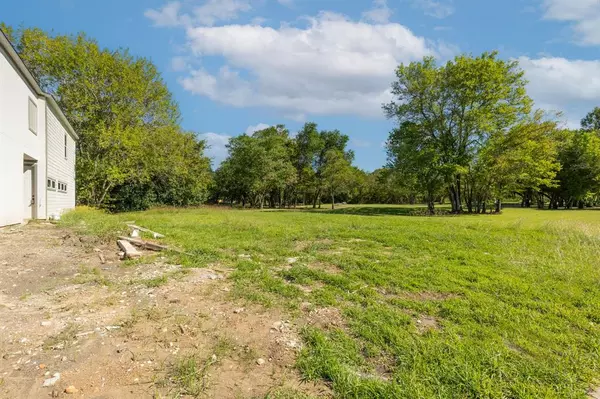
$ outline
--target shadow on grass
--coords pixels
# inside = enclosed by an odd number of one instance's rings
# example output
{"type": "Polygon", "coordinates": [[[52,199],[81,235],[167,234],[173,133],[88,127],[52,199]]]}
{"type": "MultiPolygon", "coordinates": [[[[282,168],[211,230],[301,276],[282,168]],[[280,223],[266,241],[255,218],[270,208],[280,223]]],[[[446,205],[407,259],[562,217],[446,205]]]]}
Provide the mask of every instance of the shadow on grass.
{"type": "MultiPolygon", "coordinates": [[[[407,207],[402,207],[384,206],[380,207],[374,206],[345,206],[335,209],[314,209],[310,208],[300,210],[304,212],[328,214],[374,216],[432,216],[427,213],[427,208],[423,206],[407,207]]],[[[450,209],[438,208],[436,211],[435,216],[452,216],[450,209]]]]}

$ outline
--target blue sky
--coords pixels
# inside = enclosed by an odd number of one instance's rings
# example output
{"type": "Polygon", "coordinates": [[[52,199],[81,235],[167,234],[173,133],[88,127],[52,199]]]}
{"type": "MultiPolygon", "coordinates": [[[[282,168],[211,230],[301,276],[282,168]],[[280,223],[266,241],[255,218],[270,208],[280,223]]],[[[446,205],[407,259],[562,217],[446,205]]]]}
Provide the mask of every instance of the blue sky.
{"type": "Polygon", "coordinates": [[[371,171],[385,163],[384,143],[391,126],[381,113],[380,104],[390,99],[388,90],[396,65],[434,55],[443,61],[459,53],[479,54],[484,51],[499,50],[502,57],[518,59],[530,82],[529,93],[540,108],[562,111],[565,124],[575,128],[584,114],[600,103],[600,0],[373,0],[363,1],[341,0],[106,0],[99,2],[72,0],[31,0],[3,5],[1,20],[12,25],[36,26],[62,34],[84,31],[108,48],[128,47],[133,54],[150,58],[159,68],[181,108],[184,128],[197,132],[212,145],[210,152],[216,164],[224,157],[227,138],[264,126],[283,123],[294,133],[307,121],[316,121],[322,129],[338,129],[350,136],[358,166],[371,171]]]}

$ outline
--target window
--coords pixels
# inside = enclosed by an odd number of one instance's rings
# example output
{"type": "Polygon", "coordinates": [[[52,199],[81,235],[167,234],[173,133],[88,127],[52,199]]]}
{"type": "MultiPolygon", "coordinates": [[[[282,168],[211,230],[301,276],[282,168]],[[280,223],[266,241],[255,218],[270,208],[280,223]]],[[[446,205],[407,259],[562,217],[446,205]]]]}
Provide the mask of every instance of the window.
{"type": "Polygon", "coordinates": [[[59,181],[58,184],[58,191],[64,193],[68,192],[67,191],[67,184],[59,181]]]}
{"type": "Polygon", "coordinates": [[[67,151],[68,147],[67,140],[67,135],[65,132],[64,137],[64,155],[65,161],[67,158],[67,151]]]}
{"type": "Polygon", "coordinates": [[[51,178],[47,178],[47,189],[50,190],[55,191],[56,189],[56,180],[55,180],[51,178]]]}
{"type": "Polygon", "coordinates": [[[37,134],[38,122],[38,117],[37,106],[35,102],[30,97],[29,101],[28,114],[28,122],[29,130],[35,134],[37,134]]]}

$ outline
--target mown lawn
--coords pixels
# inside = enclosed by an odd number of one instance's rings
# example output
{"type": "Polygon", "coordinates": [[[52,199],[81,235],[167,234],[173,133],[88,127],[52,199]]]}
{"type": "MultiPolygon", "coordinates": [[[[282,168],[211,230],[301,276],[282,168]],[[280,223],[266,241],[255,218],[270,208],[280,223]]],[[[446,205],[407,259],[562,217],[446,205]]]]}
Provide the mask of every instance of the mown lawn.
{"type": "Polygon", "coordinates": [[[127,219],[167,235],[166,242],[183,248],[192,255],[175,260],[193,268],[216,262],[235,269],[232,275],[235,285],[234,296],[269,306],[284,307],[299,316],[306,307],[339,309],[343,323],[334,328],[307,327],[302,332],[305,344],[297,365],[305,378],[326,380],[339,397],[364,398],[585,398],[589,389],[600,383],[600,210],[547,211],[511,209],[494,216],[429,217],[409,216],[406,207],[347,207],[334,211],[247,211],[211,208],[191,209],[159,209],[138,213],[106,215],[83,208],[64,216],[62,223],[86,232],[111,238],[127,219]]]}

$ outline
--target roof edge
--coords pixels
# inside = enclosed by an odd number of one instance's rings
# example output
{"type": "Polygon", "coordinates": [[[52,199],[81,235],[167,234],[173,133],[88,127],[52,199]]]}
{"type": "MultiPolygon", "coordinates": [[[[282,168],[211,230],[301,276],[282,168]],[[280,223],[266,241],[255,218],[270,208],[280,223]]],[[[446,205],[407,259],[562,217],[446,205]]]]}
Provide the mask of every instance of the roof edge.
{"type": "Polygon", "coordinates": [[[79,137],[57,103],[53,96],[43,91],[36,80],[33,75],[26,66],[12,44],[8,39],[4,32],[0,29],[0,47],[5,50],[26,82],[40,98],[45,98],[56,112],[59,118],[69,132],[76,141],[79,137]]]}

